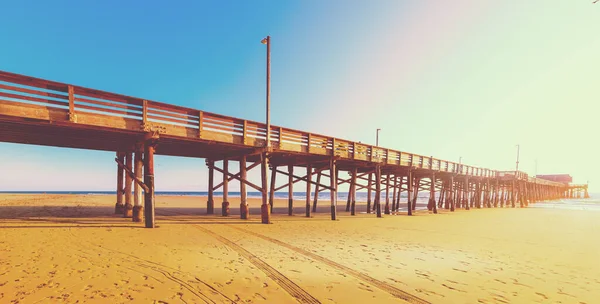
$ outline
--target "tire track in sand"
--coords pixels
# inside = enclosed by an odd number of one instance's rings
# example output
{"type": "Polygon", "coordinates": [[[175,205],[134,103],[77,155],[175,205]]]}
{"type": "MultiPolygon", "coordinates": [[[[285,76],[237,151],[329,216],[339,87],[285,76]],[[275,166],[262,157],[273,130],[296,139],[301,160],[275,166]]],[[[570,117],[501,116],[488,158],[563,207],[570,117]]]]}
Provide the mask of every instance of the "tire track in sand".
{"type": "MultiPolygon", "coordinates": [[[[69,227],[68,233],[69,232],[75,245],[79,244],[81,248],[86,248],[93,251],[100,249],[110,253],[123,255],[134,259],[132,260],[128,260],[124,259],[120,261],[120,264],[124,264],[128,263],[134,266],[137,266],[145,268],[161,274],[167,279],[186,289],[199,299],[208,304],[213,303],[218,303],[200,289],[193,286],[175,275],[169,269],[177,272],[181,272],[180,270],[158,263],[148,260],[117,250],[101,246],[89,240],[80,240],[69,227]],[[90,244],[85,246],[84,242],[90,244]]],[[[192,276],[198,281],[210,289],[217,294],[223,297],[232,303],[236,303],[224,294],[217,290],[209,284],[199,279],[197,276],[190,274],[192,276]]],[[[78,251],[84,254],[91,255],[83,250],[78,248],[78,251]]],[[[96,263],[89,260],[91,264],[96,264],[96,263]]]]}
{"type": "Polygon", "coordinates": [[[203,227],[195,225],[191,226],[210,235],[234,250],[243,257],[263,272],[270,278],[277,283],[288,293],[295,298],[301,303],[322,303],[315,298],[287,277],[265,262],[258,257],[237,244],[203,227]]]}
{"type": "Polygon", "coordinates": [[[385,282],[378,280],[360,272],[340,264],[301,248],[289,244],[264,235],[247,230],[243,228],[233,226],[232,224],[227,226],[231,228],[260,238],[276,244],[308,257],[314,260],[316,260],[365,282],[367,282],[397,298],[401,299],[409,303],[420,304],[431,304],[429,302],[409,293],[401,290],[385,282]]]}

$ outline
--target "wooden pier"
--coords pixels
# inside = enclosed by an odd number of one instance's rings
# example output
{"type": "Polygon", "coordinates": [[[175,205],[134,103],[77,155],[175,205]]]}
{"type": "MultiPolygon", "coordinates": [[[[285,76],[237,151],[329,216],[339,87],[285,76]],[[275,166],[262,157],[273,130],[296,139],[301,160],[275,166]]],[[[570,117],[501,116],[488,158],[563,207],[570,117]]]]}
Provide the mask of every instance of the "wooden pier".
{"type": "Polygon", "coordinates": [[[229,216],[228,188],[231,181],[239,182],[241,194],[240,217],[245,220],[250,216],[245,191],[251,187],[262,194],[261,217],[263,223],[270,223],[275,191],[287,189],[289,194],[288,214],[292,215],[294,183],[306,181],[306,218],[317,210],[317,199],[320,191],[330,191],[331,220],[336,220],[337,190],[339,185],[348,184],[350,189],[346,204],[346,211],[356,215],[356,192],[362,190],[369,192],[365,211],[379,217],[400,210],[401,192],[406,194],[407,214],[412,216],[419,192],[429,192],[428,209],[435,213],[440,209],[454,210],[460,209],[527,206],[531,203],[555,199],[576,197],[578,187],[531,177],[521,171],[500,171],[470,166],[426,156],[374,146],[333,137],[275,126],[270,127],[270,145],[267,145],[267,129],[264,123],[230,117],[174,105],[0,71],[0,142],[6,142],[110,151],[116,152],[117,178],[116,184],[117,194],[115,212],[136,221],[144,221],[147,228],[155,227],[154,214],[154,154],[205,158],[209,176],[207,214],[214,214],[216,198],[213,191],[222,189],[221,215],[229,216]],[[260,170],[260,181],[251,181],[248,177],[248,170],[260,170]],[[230,162],[239,162],[239,172],[232,172],[229,168],[230,162]],[[223,174],[223,180],[215,181],[215,171],[223,174]],[[277,186],[277,176],[285,177],[284,184],[277,186]],[[340,178],[340,172],[346,172],[349,178],[340,178]],[[295,168],[303,168],[304,174],[298,174],[295,168]]]}

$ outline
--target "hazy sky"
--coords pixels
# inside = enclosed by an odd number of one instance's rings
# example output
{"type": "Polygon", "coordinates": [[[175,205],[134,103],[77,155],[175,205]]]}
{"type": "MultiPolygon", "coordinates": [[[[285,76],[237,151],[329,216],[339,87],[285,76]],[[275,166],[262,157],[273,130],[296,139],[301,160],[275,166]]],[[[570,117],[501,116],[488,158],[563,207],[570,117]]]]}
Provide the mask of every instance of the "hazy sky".
{"type": "MultiPolygon", "coordinates": [[[[12,1],[2,4],[3,16],[0,20],[0,69],[259,121],[264,121],[265,47],[259,41],[268,34],[272,36],[272,124],[374,144],[376,128],[381,128],[380,146],[456,161],[462,156],[463,163],[501,170],[515,169],[516,143],[521,145],[521,169],[534,175],[536,158],[539,173],[570,173],[580,184],[589,180],[591,191],[600,192],[599,142],[600,53],[600,5],[589,0],[469,1],[400,1],[297,0],[293,1],[101,1],[93,5],[86,1],[57,1],[45,2],[12,1]]],[[[113,153],[1,143],[0,148],[0,190],[114,190],[116,167],[113,153]]],[[[207,171],[203,159],[156,157],[156,190],[206,190],[207,171]]]]}

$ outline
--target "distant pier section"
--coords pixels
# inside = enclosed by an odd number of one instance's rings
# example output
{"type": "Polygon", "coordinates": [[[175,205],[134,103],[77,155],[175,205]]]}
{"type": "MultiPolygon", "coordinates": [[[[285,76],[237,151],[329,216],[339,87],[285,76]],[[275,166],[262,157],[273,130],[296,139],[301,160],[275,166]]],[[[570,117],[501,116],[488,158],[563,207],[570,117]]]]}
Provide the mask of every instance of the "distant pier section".
{"type": "Polygon", "coordinates": [[[6,72],[0,71],[0,141],[5,142],[108,151],[115,152],[117,194],[115,212],[136,222],[144,222],[146,227],[155,227],[154,204],[154,154],[205,158],[208,169],[208,197],[206,208],[208,214],[215,214],[215,190],[221,190],[220,215],[229,216],[228,188],[231,182],[239,183],[241,192],[240,217],[247,220],[250,216],[246,195],[248,187],[262,193],[261,221],[270,224],[275,191],[286,189],[289,195],[288,215],[292,215],[294,185],[301,181],[306,182],[305,217],[316,211],[320,191],[329,191],[331,220],[337,220],[338,204],[337,191],[340,184],[350,185],[345,211],[356,215],[356,191],[367,190],[366,212],[382,218],[383,214],[399,213],[401,203],[409,216],[414,212],[419,191],[429,193],[428,209],[434,213],[441,209],[451,211],[461,209],[527,206],[531,203],[554,199],[588,197],[587,185],[572,185],[559,175],[530,177],[522,171],[500,171],[461,164],[436,158],[278,126],[271,126],[268,140],[266,124],[174,105],[6,72]],[[260,178],[256,181],[248,177],[249,170],[260,170],[260,178]],[[239,164],[239,172],[232,172],[228,166],[232,161],[239,164]],[[215,171],[221,173],[221,180],[216,180],[215,171]]]}

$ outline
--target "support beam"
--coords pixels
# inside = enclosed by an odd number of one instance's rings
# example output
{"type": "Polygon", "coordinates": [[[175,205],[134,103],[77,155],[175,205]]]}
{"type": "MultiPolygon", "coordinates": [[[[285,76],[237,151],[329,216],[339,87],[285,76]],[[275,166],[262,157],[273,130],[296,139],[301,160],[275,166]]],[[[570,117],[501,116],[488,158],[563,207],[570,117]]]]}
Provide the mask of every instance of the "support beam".
{"type": "Polygon", "coordinates": [[[269,198],[268,198],[270,213],[272,213],[273,212],[274,200],[275,187],[276,183],[277,171],[278,171],[276,166],[272,166],[271,171],[270,189],[269,194],[269,198]]]}
{"type": "Polygon", "coordinates": [[[213,188],[214,180],[214,160],[206,160],[206,164],[207,164],[209,170],[208,183],[208,191],[207,210],[207,214],[214,214],[214,186],[213,188]]]}
{"type": "MultiPolygon", "coordinates": [[[[291,176],[295,179],[291,181],[294,184],[301,181],[307,182],[307,176],[299,176],[292,174],[291,176]]],[[[327,185],[320,184],[315,182],[311,182],[322,189],[331,190],[331,187],[327,185]]],[[[290,183],[289,182],[285,184],[274,189],[277,191],[287,187],[289,187],[290,183]]],[[[285,172],[280,170],[276,170],[276,172],[285,175],[290,175],[289,172],[285,172]]],[[[326,177],[330,177],[329,175],[323,174],[322,175],[326,177]]],[[[339,181],[336,186],[340,184],[339,181]]]]}
{"type": "Polygon", "coordinates": [[[145,226],[147,228],[155,228],[154,190],[154,160],[155,142],[149,140],[145,142],[144,163],[144,184],[148,187],[148,191],[145,192],[144,202],[145,226]]]}
{"type": "Polygon", "coordinates": [[[316,212],[317,210],[318,197],[319,195],[320,187],[318,186],[320,183],[322,172],[322,170],[317,170],[317,177],[314,195],[313,205],[312,208],[312,212],[316,212]]]}
{"type": "Polygon", "coordinates": [[[267,224],[271,223],[270,219],[271,213],[271,208],[268,203],[268,186],[269,188],[268,181],[268,162],[267,153],[262,153],[261,156],[261,183],[262,187],[261,192],[262,196],[261,215],[261,221],[263,224],[267,224]]]}
{"type": "Polygon", "coordinates": [[[247,199],[246,184],[242,181],[247,179],[246,156],[242,156],[239,161],[240,173],[240,219],[249,219],[249,211],[247,199]]]}
{"type": "Polygon", "coordinates": [[[413,205],[412,199],[413,179],[413,173],[412,169],[409,169],[408,173],[407,182],[408,189],[407,198],[407,215],[412,216],[412,209],[413,211],[412,203],[413,205]]]}
{"type": "Polygon", "coordinates": [[[430,192],[430,196],[428,204],[428,207],[432,210],[434,214],[437,214],[437,209],[435,197],[435,173],[432,173],[431,175],[430,192]]]}
{"type": "Polygon", "coordinates": [[[307,176],[306,189],[306,205],[305,216],[307,217],[311,217],[311,190],[312,166],[307,164],[306,169],[307,176]]]}
{"type": "Polygon", "coordinates": [[[330,161],[330,186],[332,190],[330,190],[331,210],[331,218],[332,220],[336,220],[337,197],[337,186],[336,188],[337,183],[336,174],[337,176],[336,162],[335,158],[332,157],[330,161]]]}
{"type": "Polygon", "coordinates": [[[470,210],[469,205],[469,178],[467,175],[465,178],[465,187],[463,195],[463,206],[466,210],[470,210]]]}
{"type": "Polygon", "coordinates": [[[293,174],[294,166],[292,165],[288,165],[288,215],[291,216],[293,215],[293,183],[294,185],[293,178],[293,174]]]}
{"type": "Polygon", "coordinates": [[[223,167],[222,172],[223,178],[222,185],[223,183],[222,207],[222,216],[229,216],[230,212],[228,197],[228,173],[229,175],[228,166],[229,162],[227,159],[223,160],[223,167]]]}
{"type": "Polygon", "coordinates": [[[391,214],[390,213],[390,199],[389,195],[390,183],[390,174],[387,174],[386,176],[386,180],[385,199],[385,204],[384,213],[387,215],[391,214]]]}
{"type": "MultiPolygon", "coordinates": [[[[134,204],[132,212],[132,222],[142,222],[143,218],[142,193],[142,187],[138,183],[134,183],[134,204]]],[[[143,166],[142,149],[143,149],[141,145],[137,145],[135,153],[134,162],[135,175],[136,179],[141,180],[143,179],[143,166]]]]}
{"type": "Polygon", "coordinates": [[[382,216],[381,203],[381,169],[380,165],[377,165],[375,172],[375,200],[376,216],[379,218],[383,217],[382,216]]]}
{"type": "Polygon", "coordinates": [[[395,175],[394,174],[393,181],[393,187],[392,202],[392,206],[391,208],[394,213],[396,209],[396,203],[397,187],[397,183],[398,177],[395,175]]]}
{"type": "MultiPolygon", "coordinates": [[[[124,176],[124,171],[123,167],[117,164],[117,201],[115,205],[115,214],[123,214],[124,210],[123,195],[123,188],[124,180],[123,182],[124,176]]],[[[115,157],[122,163],[126,162],[125,161],[125,154],[122,152],[117,152],[115,157]]]]}
{"type": "Polygon", "coordinates": [[[368,176],[368,181],[367,204],[367,213],[371,213],[372,194],[372,181],[373,173],[369,173],[368,176]]]}
{"type": "Polygon", "coordinates": [[[418,195],[420,188],[421,178],[415,178],[415,184],[413,189],[413,193],[414,193],[412,202],[413,202],[412,206],[412,210],[415,212],[418,199],[418,195]]]}
{"type": "Polygon", "coordinates": [[[455,211],[455,200],[454,195],[455,191],[454,186],[455,188],[454,181],[454,175],[451,175],[450,180],[450,186],[449,190],[450,194],[450,211],[453,212],[455,211]]]}
{"type": "Polygon", "coordinates": [[[349,195],[351,195],[351,214],[353,217],[356,213],[356,198],[357,174],[358,176],[357,168],[353,168],[352,172],[352,176],[351,189],[349,195]]]}
{"type": "MultiPolygon", "coordinates": [[[[133,180],[131,174],[125,174],[125,185],[124,189],[125,193],[125,206],[123,212],[123,217],[128,218],[132,218],[133,214],[133,207],[132,182],[133,180]]],[[[126,171],[133,173],[133,159],[131,151],[126,151],[126,171]]]]}

